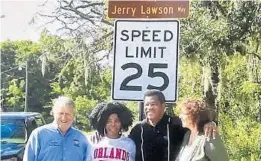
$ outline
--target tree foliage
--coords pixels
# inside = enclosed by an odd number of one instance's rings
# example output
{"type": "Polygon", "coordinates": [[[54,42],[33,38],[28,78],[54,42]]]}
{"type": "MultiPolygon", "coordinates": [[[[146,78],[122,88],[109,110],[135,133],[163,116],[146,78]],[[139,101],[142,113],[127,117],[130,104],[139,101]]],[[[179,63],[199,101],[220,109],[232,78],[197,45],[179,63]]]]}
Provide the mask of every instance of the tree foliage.
{"type": "MultiPolygon", "coordinates": [[[[260,160],[261,148],[261,60],[260,42],[261,38],[261,2],[257,1],[191,1],[190,18],[181,20],[181,35],[178,94],[179,101],[188,98],[204,98],[218,114],[216,118],[220,129],[220,133],[228,149],[230,160],[260,160]]],[[[2,78],[1,85],[2,104],[5,110],[12,111],[22,111],[24,104],[25,73],[24,66],[25,61],[29,61],[29,110],[43,113],[48,121],[52,121],[49,114],[53,99],[60,95],[65,95],[71,97],[77,105],[77,127],[83,130],[91,130],[87,117],[90,112],[98,102],[111,100],[110,94],[112,77],[112,72],[110,61],[112,26],[113,21],[106,18],[106,2],[58,0],[59,6],[52,15],[37,14],[51,18],[51,21],[59,21],[63,25],[61,29],[68,35],[51,35],[47,30],[43,31],[39,42],[21,41],[12,42],[8,41],[1,43],[2,65],[1,74],[2,78]],[[22,70],[18,70],[20,65],[22,70]]],[[[137,119],[137,102],[125,102],[134,112],[137,119]]]]}

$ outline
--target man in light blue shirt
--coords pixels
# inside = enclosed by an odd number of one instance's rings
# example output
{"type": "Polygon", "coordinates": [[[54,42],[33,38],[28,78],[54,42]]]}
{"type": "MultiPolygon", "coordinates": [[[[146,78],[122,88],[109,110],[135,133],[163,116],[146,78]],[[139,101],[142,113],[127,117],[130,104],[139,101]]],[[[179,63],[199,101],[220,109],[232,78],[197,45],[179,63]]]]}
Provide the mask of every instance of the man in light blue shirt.
{"type": "Polygon", "coordinates": [[[86,159],[87,149],[89,144],[86,137],[83,133],[76,129],[72,127],[74,116],[75,106],[73,102],[70,98],[62,96],[55,100],[54,105],[52,109],[52,113],[54,117],[53,123],[45,125],[34,130],[31,135],[29,139],[25,149],[23,161],[85,161],[86,159]]]}

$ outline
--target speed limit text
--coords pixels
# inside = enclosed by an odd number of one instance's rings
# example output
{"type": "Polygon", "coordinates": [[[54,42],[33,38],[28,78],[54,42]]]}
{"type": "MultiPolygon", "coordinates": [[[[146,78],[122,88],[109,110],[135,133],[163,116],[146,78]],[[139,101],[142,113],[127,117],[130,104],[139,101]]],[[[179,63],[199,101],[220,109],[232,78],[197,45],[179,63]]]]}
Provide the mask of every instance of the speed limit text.
{"type": "MultiPolygon", "coordinates": [[[[169,30],[141,30],[143,31],[137,30],[122,30],[121,33],[120,38],[122,41],[139,42],[141,41],[145,43],[148,42],[168,42],[173,40],[174,34],[169,30]]],[[[164,58],[164,54],[166,50],[166,46],[150,46],[146,45],[146,47],[141,44],[136,44],[138,45],[134,48],[136,49],[130,49],[127,45],[125,48],[125,54],[126,58],[164,58]]],[[[158,43],[161,44],[163,43],[158,43]]]]}

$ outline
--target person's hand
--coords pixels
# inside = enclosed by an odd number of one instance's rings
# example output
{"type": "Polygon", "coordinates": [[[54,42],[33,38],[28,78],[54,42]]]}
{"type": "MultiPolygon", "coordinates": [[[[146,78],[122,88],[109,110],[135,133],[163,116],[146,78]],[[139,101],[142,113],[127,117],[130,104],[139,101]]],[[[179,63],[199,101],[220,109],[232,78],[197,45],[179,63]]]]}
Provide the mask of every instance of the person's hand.
{"type": "Polygon", "coordinates": [[[215,139],[215,138],[217,134],[217,128],[216,123],[212,121],[212,122],[207,123],[204,125],[204,129],[205,137],[206,135],[208,142],[210,139],[211,138],[215,139]]]}
{"type": "Polygon", "coordinates": [[[99,135],[98,131],[95,131],[93,135],[90,136],[90,140],[92,144],[96,144],[99,143],[102,137],[103,136],[99,135]]]}

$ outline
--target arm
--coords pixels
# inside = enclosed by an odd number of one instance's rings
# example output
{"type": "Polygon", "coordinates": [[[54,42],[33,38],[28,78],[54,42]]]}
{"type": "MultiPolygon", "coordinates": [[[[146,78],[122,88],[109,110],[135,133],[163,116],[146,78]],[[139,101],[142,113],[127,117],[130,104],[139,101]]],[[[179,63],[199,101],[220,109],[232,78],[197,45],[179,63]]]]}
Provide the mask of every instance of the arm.
{"type": "Polygon", "coordinates": [[[141,158],[142,153],[141,155],[141,124],[138,124],[134,126],[131,131],[129,135],[129,139],[130,138],[134,141],[136,149],[135,152],[135,161],[139,161],[143,160],[141,158]]]}
{"type": "Polygon", "coordinates": [[[135,144],[131,139],[131,143],[129,143],[133,146],[131,146],[130,157],[130,161],[135,161],[136,153],[136,148],[135,144]]]}
{"type": "Polygon", "coordinates": [[[23,161],[37,161],[37,156],[40,150],[40,147],[38,137],[38,132],[36,128],[31,134],[26,145],[26,147],[24,153],[23,161]]]}
{"type": "Polygon", "coordinates": [[[188,130],[187,128],[183,128],[182,125],[182,123],[179,117],[174,116],[171,121],[173,122],[171,122],[173,130],[173,134],[175,135],[173,140],[175,141],[174,144],[176,144],[182,142],[185,135],[188,130]]]}
{"type": "Polygon", "coordinates": [[[205,147],[204,148],[206,156],[212,161],[226,161],[230,160],[228,158],[228,154],[226,149],[220,137],[217,134],[216,139],[211,139],[210,141],[206,141],[205,143],[205,147]]]}
{"type": "Polygon", "coordinates": [[[178,117],[174,117],[172,120],[172,130],[171,128],[172,132],[170,134],[171,138],[170,138],[172,145],[171,153],[172,157],[176,158],[180,150],[184,137],[188,130],[187,128],[183,128],[182,125],[181,121],[178,117]]]}
{"type": "Polygon", "coordinates": [[[86,155],[86,161],[92,161],[92,148],[90,144],[89,143],[86,155]]]}
{"type": "Polygon", "coordinates": [[[91,150],[92,148],[90,143],[87,137],[87,135],[86,137],[83,133],[85,141],[85,151],[84,149],[85,153],[84,156],[83,161],[91,161],[91,150]]]}

